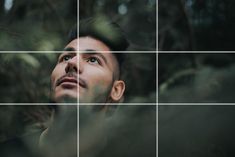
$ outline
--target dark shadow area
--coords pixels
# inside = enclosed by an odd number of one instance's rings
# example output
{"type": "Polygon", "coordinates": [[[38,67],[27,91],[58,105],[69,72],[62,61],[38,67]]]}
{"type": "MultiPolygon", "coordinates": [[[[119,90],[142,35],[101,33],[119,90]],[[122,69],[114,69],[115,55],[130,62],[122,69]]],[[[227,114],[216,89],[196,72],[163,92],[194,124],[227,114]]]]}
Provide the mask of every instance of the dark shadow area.
{"type": "Polygon", "coordinates": [[[0,67],[0,102],[5,103],[9,102],[16,103],[26,102],[31,103],[37,103],[42,102],[46,103],[50,102],[50,96],[51,92],[50,91],[51,87],[50,82],[50,76],[53,69],[56,63],[58,54],[54,53],[1,53],[0,56],[1,60],[0,67]]]}
{"type": "Polygon", "coordinates": [[[11,51],[49,51],[57,50],[58,51],[63,49],[63,47],[67,41],[67,35],[72,26],[76,24],[77,20],[77,0],[63,1],[65,0],[39,0],[35,1],[21,0],[22,1],[14,0],[0,0],[0,50],[2,51],[6,50],[11,51]]]}
{"type": "Polygon", "coordinates": [[[235,128],[233,124],[234,117],[235,113],[235,106],[231,105],[226,106],[220,105],[213,105],[209,106],[203,105],[194,105],[196,106],[188,105],[160,105],[158,109],[159,109],[158,120],[158,135],[159,139],[158,143],[159,157],[190,157],[219,157],[223,156],[230,157],[234,156],[234,134],[235,128]]]}
{"type": "Polygon", "coordinates": [[[156,54],[154,53],[148,53],[144,52],[142,53],[125,53],[125,62],[123,63],[122,72],[122,78],[125,80],[126,84],[126,91],[124,95],[125,99],[124,102],[137,103],[155,103],[156,101],[156,71],[157,73],[156,64],[156,54]]]}
{"type": "Polygon", "coordinates": [[[12,157],[16,156],[21,157],[35,157],[39,155],[39,148],[38,146],[40,134],[48,127],[48,123],[51,116],[53,107],[44,105],[44,106],[38,105],[40,106],[34,105],[0,105],[0,116],[1,120],[0,124],[0,155],[3,157],[12,157]]]}
{"type": "Polygon", "coordinates": [[[12,157],[16,156],[23,157],[73,157],[77,156],[77,144],[79,143],[79,152],[81,157],[100,156],[105,157],[114,156],[112,157],[121,156],[125,157],[134,156],[141,156],[156,157],[156,105],[126,105],[110,106],[88,105],[60,105],[56,106],[56,104],[40,105],[17,105],[0,106],[0,115],[1,119],[0,134],[0,153],[1,157],[12,157]],[[79,119],[79,142],[77,136],[78,130],[77,121],[79,119]],[[77,111],[79,106],[79,117],[77,111]]]}
{"type": "Polygon", "coordinates": [[[109,108],[115,107],[115,110],[107,110],[106,113],[102,112],[100,106],[93,106],[97,110],[92,110],[86,105],[80,107],[79,113],[80,117],[80,121],[79,125],[80,131],[79,152],[81,157],[88,157],[92,156],[101,157],[119,157],[142,156],[155,157],[156,155],[156,105],[151,105],[147,106],[143,104],[138,106],[132,105],[124,105],[120,104],[119,106],[109,106],[109,108]]]}
{"type": "Polygon", "coordinates": [[[40,105],[33,104],[31,105],[18,105],[0,106],[0,114],[1,118],[0,135],[1,139],[0,144],[0,153],[1,157],[16,157],[14,156],[23,157],[77,157],[77,124],[77,105],[62,105],[56,106],[56,104],[40,105]]]}
{"type": "Polygon", "coordinates": [[[192,50],[213,51],[234,50],[235,48],[234,44],[235,40],[234,38],[235,34],[234,27],[235,24],[234,19],[234,9],[235,3],[231,0],[222,1],[216,0],[209,1],[195,0],[177,0],[173,2],[170,0],[159,0],[159,34],[158,32],[159,39],[158,43],[159,45],[159,50],[169,51],[170,50],[192,50]]]}
{"type": "Polygon", "coordinates": [[[79,15],[80,20],[85,18],[92,17],[98,17],[107,18],[115,22],[121,26],[126,35],[128,40],[130,41],[130,45],[129,50],[142,51],[156,51],[156,0],[125,0],[121,1],[111,0],[80,0],[79,2],[80,6],[79,11],[79,15]]]}
{"type": "Polygon", "coordinates": [[[166,53],[168,54],[160,53],[159,56],[159,78],[158,82],[159,88],[159,102],[193,102],[191,103],[200,102],[225,102],[229,103],[235,102],[234,95],[234,87],[235,83],[234,81],[235,77],[234,73],[235,61],[235,53],[202,53],[204,54],[196,53],[166,53]]]}

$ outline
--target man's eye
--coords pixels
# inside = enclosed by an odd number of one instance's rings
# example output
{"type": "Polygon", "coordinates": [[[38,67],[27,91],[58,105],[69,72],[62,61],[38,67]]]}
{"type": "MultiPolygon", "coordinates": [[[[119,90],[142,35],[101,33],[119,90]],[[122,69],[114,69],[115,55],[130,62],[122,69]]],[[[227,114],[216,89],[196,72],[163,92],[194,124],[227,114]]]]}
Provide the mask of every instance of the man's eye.
{"type": "Polygon", "coordinates": [[[62,57],[62,61],[67,61],[73,58],[72,57],[71,55],[66,55],[62,57]]]}
{"type": "Polygon", "coordinates": [[[98,58],[94,57],[89,57],[87,60],[87,62],[94,64],[100,64],[100,62],[98,58]]]}

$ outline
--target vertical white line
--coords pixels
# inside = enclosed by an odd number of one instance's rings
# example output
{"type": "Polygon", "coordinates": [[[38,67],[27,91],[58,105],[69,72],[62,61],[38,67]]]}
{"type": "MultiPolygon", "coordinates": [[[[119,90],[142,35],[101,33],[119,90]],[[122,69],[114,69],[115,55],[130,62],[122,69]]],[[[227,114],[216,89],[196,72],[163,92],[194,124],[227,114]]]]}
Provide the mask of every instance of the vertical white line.
{"type": "MultiPolygon", "coordinates": [[[[77,156],[79,157],[79,87],[77,90],[77,156]]],[[[79,34],[79,0],[77,0],[77,34],[79,34]]],[[[77,44],[77,48],[79,51],[79,39],[78,37],[77,44]]],[[[77,60],[78,65],[77,66],[79,70],[79,57],[78,55],[77,60]]],[[[77,76],[78,76],[77,80],[78,79],[79,80],[79,71],[77,76]]]]}
{"type": "Polygon", "coordinates": [[[156,153],[157,157],[158,157],[158,108],[159,102],[158,104],[159,98],[158,83],[158,60],[159,56],[158,58],[158,53],[157,51],[156,58],[156,65],[157,69],[156,76],[157,74],[156,78],[156,82],[157,80],[156,85],[156,153]]]}
{"type": "Polygon", "coordinates": [[[158,0],[156,0],[156,49],[158,53],[158,0]]]}
{"type": "Polygon", "coordinates": [[[158,84],[158,71],[159,73],[158,66],[159,61],[158,63],[159,56],[158,53],[159,55],[158,51],[159,53],[158,36],[158,6],[159,8],[158,4],[158,0],[156,0],[156,156],[158,157],[158,147],[159,149],[158,144],[158,107],[159,103],[158,105],[159,98],[158,95],[159,97],[158,84]]]}

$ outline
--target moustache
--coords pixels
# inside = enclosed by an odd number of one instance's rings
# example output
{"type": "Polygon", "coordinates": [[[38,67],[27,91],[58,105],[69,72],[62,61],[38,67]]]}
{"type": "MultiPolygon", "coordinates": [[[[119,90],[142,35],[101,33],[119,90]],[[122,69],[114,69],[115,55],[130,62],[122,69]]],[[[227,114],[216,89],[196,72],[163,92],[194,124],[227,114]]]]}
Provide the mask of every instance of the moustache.
{"type": "Polygon", "coordinates": [[[87,88],[88,87],[86,81],[81,78],[79,78],[79,85],[84,88],[87,88]]]}
{"type": "Polygon", "coordinates": [[[72,78],[77,81],[77,73],[71,72],[68,73],[59,78],[56,82],[56,86],[60,85],[63,81],[65,77],[66,78],[67,77],[72,78]]]}

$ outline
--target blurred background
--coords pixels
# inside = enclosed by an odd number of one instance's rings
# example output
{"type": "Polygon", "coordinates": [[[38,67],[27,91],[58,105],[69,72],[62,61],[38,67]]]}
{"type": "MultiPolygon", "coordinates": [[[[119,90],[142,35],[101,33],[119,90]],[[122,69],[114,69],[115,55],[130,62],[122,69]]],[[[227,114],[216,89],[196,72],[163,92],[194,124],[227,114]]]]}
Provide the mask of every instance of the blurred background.
{"type": "Polygon", "coordinates": [[[200,102],[221,102],[219,103],[228,102],[235,102],[234,93],[234,88],[235,84],[234,81],[235,77],[234,73],[235,67],[235,53],[160,53],[158,57],[159,57],[158,75],[159,99],[160,102],[189,102],[193,103],[200,102]]]}
{"type": "Polygon", "coordinates": [[[0,102],[5,103],[9,102],[18,103],[23,103],[21,102],[30,103],[38,103],[36,102],[46,103],[50,102],[50,76],[53,69],[56,63],[58,54],[54,53],[1,53],[0,56],[1,60],[0,67],[0,102]]]}
{"type": "Polygon", "coordinates": [[[158,148],[159,157],[200,157],[218,157],[225,156],[230,157],[234,156],[234,134],[235,128],[233,124],[234,123],[235,107],[234,105],[159,105],[158,108],[158,131],[159,135],[158,141],[159,147],[158,148]]]}
{"type": "Polygon", "coordinates": [[[77,22],[77,0],[71,0],[67,1],[61,0],[37,0],[33,1],[23,0],[0,0],[0,50],[3,51],[9,50],[12,51],[18,51],[22,50],[31,51],[45,51],[62,50],[64,46],[67,41],[67,36],[69,31],[77,22]]]}
{"type": "Polygon", "coordinates": [[[36,155],[39,150],[38,144],[40,135],[42,131],[46,129],[49,125],[49,121],[51,117],[52,113],[52,107],[54,106],[44,105],[45,106],[35,104],[33,105],[0,105],[0,155],[3,157],[15,156],[24,157],[36,157],[36,155]]]}
{"type": "Polygon", "coordinates": [[[120,25],[126,35],[128,40],[130,41],[130,45],[129,50],[142,51],[152,51],[156,50],[156,0],[79,0],[79,19],[83,19],[89,17],[105,17],[110,19],[120,25]]]}
{"type": "Polygon", "coordinates": [[[169,0],[160,0],[159,3],[159,17],[158,15],[159,21],[158,20],[159,27],[158,34],[159,38],[158,45],[159,50],[205,50],[212,51],[216,50],[220,51],[225,50],[234,50],[235,34],[234,28],[235,24],[234,17],[235,16],[234,12],[235,2],[231,0],[222,1],[218,0],[177,0],[173,1],[169,0]]]}
{"type": "Polygon", "coordinates": [[[1,143],[7,140],[22,136],[23,135],[29,135],[36,132],[40,132],[45,129],[48,125],[48,120],[50,119],[52,107],[51,107],[44,105],[45,106],[35,104],[35,105],[24,105],[19,106],[15,105],[1,105],[0,108],[0,143],[1,143]]]}

